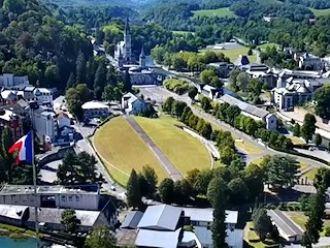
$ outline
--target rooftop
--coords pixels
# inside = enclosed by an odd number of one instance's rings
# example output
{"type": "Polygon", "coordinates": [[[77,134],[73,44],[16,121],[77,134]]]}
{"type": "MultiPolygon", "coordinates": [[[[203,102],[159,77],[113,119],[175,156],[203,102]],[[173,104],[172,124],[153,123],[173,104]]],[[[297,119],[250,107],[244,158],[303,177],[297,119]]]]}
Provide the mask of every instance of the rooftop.
{"type": "MultiPolygon", "coordinates": [[[[88,194],[97,194],[99,193],[99,189],[97,185],[90,185],[70,186],[55,185],[51,186],[38,186],[36,191],[40,194],[47,194],[52,193],[71,194],[81,193],[88,194]]],[[[0,190],[0,195],[25,194],[28,193],[33,193],[34,191],[33,186],[31,185],[4,185],[0,190]]]]}
{"type": "Polygon", "coordinates": [[[109,107],[105,104],[103,102],[97,101],[91,101],[87,102],[82,105],[82,109],[86,109],[84,110],[91,109],[109,109],[109,107]]]}
{"type": "Polygon", "coordinates": [[[128,213],[124,221],[121,226],[121,228],[133,228],[133,229],[137,228],[138,225],[143,215],[143,212],[137,211],[132,211],[128,213]]]}
{"type": "Polygon", "coordinates": [[[161,230],[169,230],[173,231],[177,228],[177,224],[182,213],[182,209],[180,208],[173,207],[169,205],[158,205],[156,206],[149,206],[146,210],[138,225],[138,228],[142,228],[149,229],[149,228],[161,230]]]}
{"type": "MultiPolygon", "coordinates": [[[[39,223],[61,223],[61,216],[65,209],[47,208],[38,208],[38,219],[39,223]]],[[[101,212],[97,211],[75,210],[76,216],[81,222],[82,227],[83,226],[93,226],[94,224],[97,220],[101,212]]],[[[34,207],[30,207],[30,212],[29,221],[35,221],[34,207]]]]}
{"type": "Polygon", "coordinates": [[[17,219],[19,220],[23,218],[25,210],[26,212],[28,208],[29,207],[24,206],[8,205],[0,204],[0,216],[9,217],[7,218],[17,219]]]}
{"type": "Polygon", "coordinates": [[[181,230],[182,229],[179,229],[175,231],[157,231],[140,229],[137,236],[135,243],[136,246],[145,247],[151,247],[172,248],[176,248],[178,244],[179,237],[181,230]]]}
{"type": "Polygon", "coordinates": [[[302,236],[303,234],[303,230],[298,226],[281,211],[279,210],[268,210],[267,213],[278,228],[282,230],[286,235],[290,237],[298,235],[302,236]]]}
{"type": "MultiPolygon", "coordinates": [[[[193,221],[213,222],[213,209],[211,208],[182,208],[182,209],[184,212],[184,216],[189,217],[193,221]]],[[[236,224],[238,219],[238,212],[236,211],[232,211],[226,210],[226,223],[236,224]]]]}
{"type": "Polygon", "coordinates": [[[221,97],[220,98],[219,100],[227,103],[230,105],[235,105],[239,107],[242,111],[254,116],[261,118],[265,118],[269,113],[269,112],[263,109],[257,107],[253,105],[247,103],[234,97],[227,94],[226,94],[221,97]]]}

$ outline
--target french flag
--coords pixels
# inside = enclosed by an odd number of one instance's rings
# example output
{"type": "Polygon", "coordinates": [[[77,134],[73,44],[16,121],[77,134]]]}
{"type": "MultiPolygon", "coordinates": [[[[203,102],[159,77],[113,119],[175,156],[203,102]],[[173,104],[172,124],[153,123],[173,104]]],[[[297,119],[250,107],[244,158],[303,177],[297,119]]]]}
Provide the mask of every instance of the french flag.
{"type": "Polygon", "coordinates": [[[32,165],[33,161],[33,143],[32,134],[31,130],[28,134],[22,137],[11,146],[8,152],[11,154],[15,154],[16,156],[16,164],[19,164],[23,162],[27,163],[32,165]]]}

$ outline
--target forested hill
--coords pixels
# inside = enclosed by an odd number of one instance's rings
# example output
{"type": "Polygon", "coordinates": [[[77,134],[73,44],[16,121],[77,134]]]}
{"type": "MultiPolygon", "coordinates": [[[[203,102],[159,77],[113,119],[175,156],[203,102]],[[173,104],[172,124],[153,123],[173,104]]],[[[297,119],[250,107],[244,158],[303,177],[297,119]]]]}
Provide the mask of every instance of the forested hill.
{"type": "Polygon", "coordinates": [[[91,43],[84,32],[79,27],[66,25],[54,17],[49,9],[37,0],[0,0],[0,17],[1,21],[0,44],[0,73],[8,72],[23,75],[27,74],[31,82],[42,86],[64,88],[66,81],[70,74],[75,68],[76,58],[81,51],[87,59],[91,57],[93,52],[91,43]]]}

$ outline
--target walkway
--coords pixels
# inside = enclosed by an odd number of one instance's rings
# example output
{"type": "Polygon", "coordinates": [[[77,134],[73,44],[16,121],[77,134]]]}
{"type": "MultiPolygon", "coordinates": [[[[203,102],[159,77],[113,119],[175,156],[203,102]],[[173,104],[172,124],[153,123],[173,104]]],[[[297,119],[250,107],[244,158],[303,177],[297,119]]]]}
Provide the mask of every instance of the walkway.
{"type": "Polygon", "coordinates": [[[125,118],[128,122],[130,125],[135,131],[142,139],[147,145],[151,151],[152,151],[163,167],[172,179],[175,181],[182,179],[182,175],[180,173],[164,154],[162,152],[158,147],[147,134],[140,126],[135,120],[133,117],[125,116],[125,118]]]}

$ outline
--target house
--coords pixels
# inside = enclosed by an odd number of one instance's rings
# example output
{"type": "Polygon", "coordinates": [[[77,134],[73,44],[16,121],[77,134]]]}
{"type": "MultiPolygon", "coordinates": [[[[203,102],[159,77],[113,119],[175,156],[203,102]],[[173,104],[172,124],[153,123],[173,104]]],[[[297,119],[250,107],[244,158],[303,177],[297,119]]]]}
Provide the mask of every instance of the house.
{"type": "Polygon", "coordinates": [[[199,93],[201,93],[208,97],[208,98],[212,99],[219,98],[223,93],[223,89],[216,88],[212,86],[208,85],[200,85],[198,88],[199,93]]]}
{"type": "Polygon", "coordinates": [[[222,78],[228,78],[230,74],[230,72],[234,69],[234,65],[232,63],[226,62],[213,62],[215,63],[211,63],[207,64],[207,67],[216,69],[218,76],[222,78]]]}
{"type": "Polygon", "coordinates": [[[69,144],[74,141],[74,135],[75,131],[74,127],[71,126],[71,120],[67,113],[65,112],[60,112],[55,115],[57,124],[57,132],[56,143],[59,145],[64,145],[69,144]]]}
{"type": "Polygon", "coordinates": [[[63,186],[59,185],[47,186],[38,186],[37,191],[38,195],[36,200],[34,193],[34,187],[30,185],[7,185],[2,186],[0,190],[0,204],[12,205],[27,206],[31,206],[61,208],[67,208],[83,210],[90,210],[94,211],[99,209],[100,195],[100,190],[98,185],[63,186]]]}
{"type": "Polygon", "coordinates": [[[294,80],[292,78],[288,79],[285,87],[275,88],[272,91],[272,100],[275,104],[280,110],[289,111],[293,111],[295,106],[304,104],[304,103],[312,100],[313,92],[321,85],[318,81],[314,80],[300,80],[298,79],[294,80]]]}
{"type": "Polygon", "coordinates": [[[143,97],[138,97],[133,94],[129,92],[122,97],[121,106],[122,104],[122,109],[126,114],[131,115],[140,115],[144,113],[145,113],[153,108],[150,102],[144,100],[143,97]]]}
{"type": "Polygon", "coordinates": [[[304,231],[302,228],[295,223],[287,216],[281,211],[277,209],[275,210],[268,210],[267,213],[271,219],[273,224],[276,226],[279,232],[280,236],[284,238],[286,241],[291,242],[298,242],[302,240],[304,231]]]}
{"type": "Polygon", "coordinates": [[[242,114],[250,117],[257,121],[262,121],[266,123],[266,128],[272,130],[276,130],[277,128],[277,117],[266,110],[262,109],[238,99],[230,95],[226,94],[219,98],[220,103],[221,102],[227,103],[230,105],[238,106],[241,110],[242,114]]]}
{"type": "Polygon", "coordinates": [[[53,108],[56,113],[58,113],[64,111],[64,112],[67,111],[66,102],[66,100],[64,96],[59,96],[53,100],[53,108]]]}
{"type": "Polygon", "coordinates": [[[17,140],[21,137],[23,136],[23,124],[22,117],[10,110],[6,109],[1,109],[0,112],[0,126],[1,130],[6,127],[8,127],[11,131],[13,140],[17,140]]]}
{"type": "Polygon", "coordinates": [[[249,64],[241,66],[241,70],[246,72],[250,77],[254,79],[258,79],[264,83],[268,85],[269,88],[274,88],[276,85],[277,81],[277,77],[273,72],[267,65],[263,64],[259,64],[253,63],[254,64],[249,64]]]}
{"type": "Polygon", "coordinates": [[[53,143],[56,141],[57,131],[57,124],[56,115],[52,108],[50,107],[45,106],[41,106],[35,105],[36,109],[31,108],[31,118],[33,127],[36,131],[36,135],[39,139],[41,144],[53,143]]]}
{"type": "Polygon", "coordinates": [[[166,78],[166,74],[158,70],[139,67],[131,67],[129,71],[130,78],[132,86],[133,85],[162,85],[163,82],[166,78]]]}
{"type": "MultiPolygon", "coordinates": [[[[189,248],[198,247],[213,247],[212,233],[210,227],[213,221],[213,209],[182,208],[162,204],[164,205],[149,206],[144,213],[139,212],[129,213],[126,218],[121,228],[125,230],[131,229],[134,239],[135,237],[134,244],[137,247],[166,247],[170,248],[185,247],[189,248]],[[191,225],[194,229],[191,231],[185,231],[183,228],[184,225],[191,225]]],[[[235,228],[238,215],[236,211],[226,211],[227,236],[226,241],[230,248],[243,248],[243,231],[235,228]],[[232,235],[236,233],[236,237],[232,235]]]]}
{"type": "Polygon", "coordinates": [[[53,95],[51,90],[44,88],[35,88],[33,91],[33,93],[37,102],[39,105],[46,104],[52,104],[53,99],[53,95]]]}
{"type": "MultiPolygon", "coordinates": [[[[109,227],[113,226],[111,219],[108,219],[102,211],[93,211],[79,210],[75,210],[76,217],[80,220],[80,225],[79,223],[77,232],[87,233],[95,227],[100,226],[105,226],[109,227]]],[[[64,226],[61,222],[63,213],[66,209],[48,208],[38,208],[38,220],[41,231],[66,231],[64,226]]],[[[29,219],[23,224],[29,228],[34,229],[35,225],[35,212],[33,207],[29,207],[29,219]]]]}
{"type": "Polygon", "coordinates": [[[84,121],[88,121],[94,118],[107,118],[110,114],[110,110],[109,106],[108,106],[102,102],[98,101],[91,101],[84,103],[82,106],[83,115],[84,121]]]}

